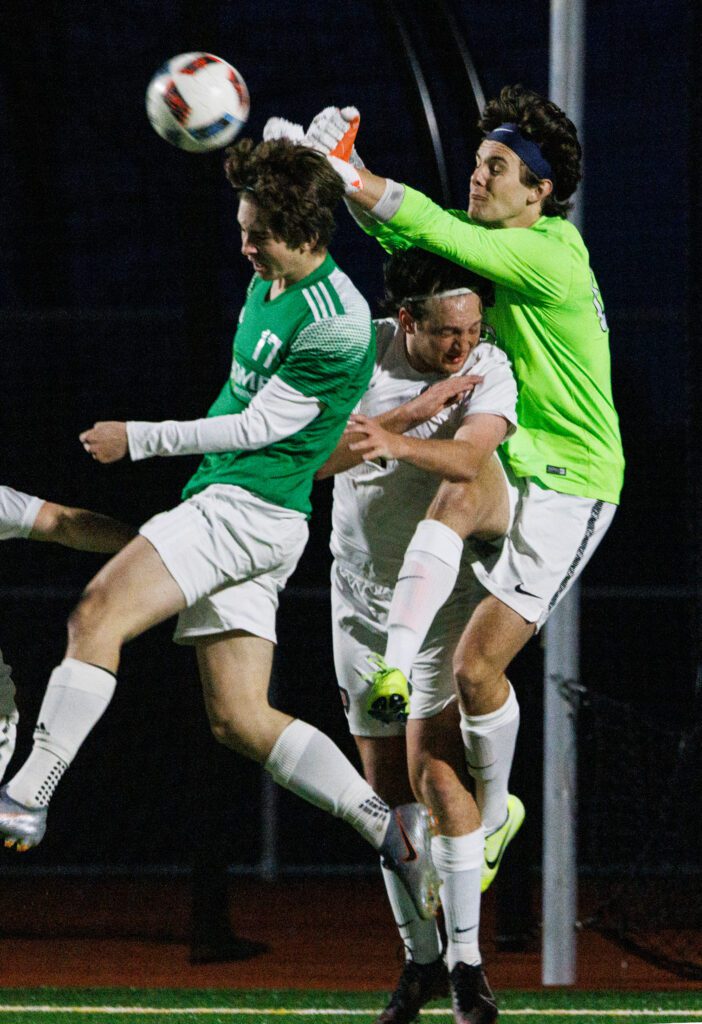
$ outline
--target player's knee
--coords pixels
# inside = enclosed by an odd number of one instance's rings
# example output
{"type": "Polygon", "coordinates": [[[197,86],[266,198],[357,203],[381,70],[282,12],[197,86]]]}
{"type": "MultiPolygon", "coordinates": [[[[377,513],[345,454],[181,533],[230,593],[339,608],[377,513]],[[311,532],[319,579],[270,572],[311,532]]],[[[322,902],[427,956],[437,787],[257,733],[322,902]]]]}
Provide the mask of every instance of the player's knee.
{"type": "Polygon", "coordinates": [[[261,748],[260,735],[254,727],[242,728],[240,720],[232,715],[210,709],[209,713],[209,722],[212,735],[216,741],[234,752],[247,758],[261,762],[266,759],[261,748]]]}
{"type": "Polygon", "coordinates": [[[467,714],[479,714],[486,700],[498,684],[501,677],[501,671],[497,669],[493,663],[478,650],[473,649],[456,653],[453,666],[454,677],[461,704],[467,714]]]}
{"type": "Polygon", "coordinates": [[[447,763],[424,752],[420,752],[416,757],[411,768],[411,782],[416,798],[430,807],[436,813],[441,815],[444,809],[449,806],[455,797],[456,789],[456,775],[447,763]]]}
{"type": "Polygon", "coordinates": [[[70,641],[75,642],[88,636],[92,637],[99,632],[109,618],[109,602],[107,594],[101,586],[95,585],[86,589],[68,618],[68,633],[70,641]]]}
{"type": "Polygon", "coordinates": [[[475,513],[473,497],[474,490],[471,483],[453,483],[444,481],[440,486],[427,512],[427,518],[437,520],[454,530],[460,537],[465,538],[471,533],[475,525],[475,513]]]}

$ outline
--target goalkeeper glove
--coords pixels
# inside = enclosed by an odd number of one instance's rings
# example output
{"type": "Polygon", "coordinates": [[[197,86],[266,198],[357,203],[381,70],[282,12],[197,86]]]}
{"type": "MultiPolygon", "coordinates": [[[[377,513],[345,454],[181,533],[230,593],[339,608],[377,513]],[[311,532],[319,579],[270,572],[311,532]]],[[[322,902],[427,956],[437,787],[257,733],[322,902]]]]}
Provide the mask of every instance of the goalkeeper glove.
{"type": "Polygon", "coordinates": [[[353,107],[337,108],[328,106],[314,117],[305,135],[304,143],[324,154],[344,182],[346,195],[351,195],[363,189],[363,184],[357,170],[365,166],[353,147],[360,122],[359,112],[353,107]]]}
{"type": "Polygon", "coordinates": [[[306,143],[326,155],[334,156],[346,161],[350,159],[351,154],[360,122],[360,115],[356,108],[352,107],[338,108],[330,106],[323,110],[314,117],[305,135],[306,143]]]}
{"type": "Polygon", "coordinates": [[[314,118],[306,134],[301,125],[281,117],[270,117],[266,123],[263,132],[263,141],[271,141],[281,139],[288,139],[294,143],[306,146],[324,154],[344,183],[346,195],[352,195],[363,188],[362,182],[357,172],[364,164],[356,152],[353,144],[360,120],[358,112],[352,107],[345,108],[341,111],[334,107],[328,107],[314,118]]]}

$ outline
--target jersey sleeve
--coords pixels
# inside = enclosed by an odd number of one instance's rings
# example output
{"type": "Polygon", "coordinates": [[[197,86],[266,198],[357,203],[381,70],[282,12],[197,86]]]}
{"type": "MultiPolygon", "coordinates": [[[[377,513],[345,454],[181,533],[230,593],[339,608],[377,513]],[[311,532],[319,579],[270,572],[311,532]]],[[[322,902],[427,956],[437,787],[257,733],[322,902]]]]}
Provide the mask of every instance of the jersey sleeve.
{"type": "Polygon", "coordinates": [[[302,394],[332,406],[338,401],[345,404],[348,393],[357,393],[359,384],[366,381],[372,369],[374,330],[370,319],[356,315],[346,314],[313,322],[303,328],[292,343],[290,353],[278,371],[279,378],[302,394]]]}
{"type": "Polygon", "coordinates": [[[517,387],[510,361],[504,352],[493,345],[483,344],[478,358],[470,368],[470,374],[480,374],[484,379],[462,403],[464,419],[477,414],[490,414],[504,417],[510,425],[507,436],[511,436],[516,429],[517,423],[516,405],[517,401],[517,387]]]}
{"type": "Polygon", "coordinates": [[[240,414],[217,415],[192,421],[172,421],[153,422],[131,421],[126,424],[130,458],[134,461],[152,457],[229,452],[237,450],[254,450],[265,447],[294,434],[306,427],[320,412],[319,400],[301,394],[274,375],[240,414]]]}
{"type": "Polygon", "coordinates": [[[496,282],[541,302],[559,303],[566,299],[570,289],[572,269],[566,246],[554,244],[554,240],[535,229],[515,228],[492,229],[471,222],[465,213],[445,210],[418,191],[405,187],[404,198],[396,214],[383,226],[409,243],[429,250],[467,267],[496,282]]]}
{"type": "Polygon", "coordinates": [[[40,508],[44,503],[43,499],[26,494],[7,486],[0,486],[0,541],[15,538],[25,538],[29,536],[40,508]]]}
{"type": "Polygon", "coordinates": [[[375,238],[384,249],[389,253],[409,248],[413,245],[412,241],[405,238],[386,223],[378,220],[366,211],[351,202],[346,201],[347,209],[358,226],[371,237],[375,238]]]}

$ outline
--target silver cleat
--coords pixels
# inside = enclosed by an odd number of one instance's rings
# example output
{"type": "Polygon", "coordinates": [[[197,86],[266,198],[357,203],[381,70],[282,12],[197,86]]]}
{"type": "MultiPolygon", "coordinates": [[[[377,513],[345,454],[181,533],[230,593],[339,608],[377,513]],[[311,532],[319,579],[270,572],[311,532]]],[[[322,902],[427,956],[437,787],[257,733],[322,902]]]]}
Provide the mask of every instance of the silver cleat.
{"type": "Polygon", "coordinates": [[[0,789],[0,835],[3,839],[5,848],[15,847],[18,852],[24,852],[37,845],[42,839],[46,830],[47,808],[43,807],[35,808],[27,807],[13,800],[7,793],[7,787],[3,785],[0,789]]]}
{"type": "Polygon", "coordinates": [[[439,891],[441,880],[431,858],[432,819],[428,809],[420,803],[410,803],[392,809],[390,822],[382,845],[379,851],[384,865],[398,875],[413,902],[420,917],[428,920],[435,916],[439,907],[439,891]]]}

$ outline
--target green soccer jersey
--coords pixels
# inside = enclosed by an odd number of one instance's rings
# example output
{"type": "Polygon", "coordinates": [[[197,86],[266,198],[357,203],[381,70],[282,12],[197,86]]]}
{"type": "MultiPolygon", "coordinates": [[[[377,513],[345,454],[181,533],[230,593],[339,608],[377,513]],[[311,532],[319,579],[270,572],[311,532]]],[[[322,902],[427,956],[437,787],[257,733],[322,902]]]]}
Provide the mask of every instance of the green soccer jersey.
{"type": "Polygon", "coordinates": [[[491,228],[472,222],[464,212],[444,210],[416,190],[407,187],[399,211],[386,223],[366,227],[388,250],[418,245],[474,270],[495,282],[496,302],[484,314],[511,360],[518,385],[518,429],[502,448],[516,476],[531,477],[552,490],[618,503],[622,484],[624,464],[618,421],[612,398],[608,329],[599,288],[590,267],[588,252],[577,229],[563,218],[542,216],[531,228],[491,228]]]}
{"type": "Polygon", "coordinates": [[[366,389],[374,364],[374,333],[368,304],[352,283],[328,254],[322,264],[312,273],[270,300],[271,283],[255,276],[250,284],[234,339],[230,378],[209,410],[208,417],[241,413],[273,375],[303,394],[320,400],[321,412],[312,422],[296,433],[260,449],[207,454],[184,489],[183,498],[190,497],[212,484],[236,484],[271,503],[310,514],[310,493],[315,472],[333,451],[352,411],[366,389]]]}

